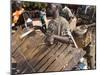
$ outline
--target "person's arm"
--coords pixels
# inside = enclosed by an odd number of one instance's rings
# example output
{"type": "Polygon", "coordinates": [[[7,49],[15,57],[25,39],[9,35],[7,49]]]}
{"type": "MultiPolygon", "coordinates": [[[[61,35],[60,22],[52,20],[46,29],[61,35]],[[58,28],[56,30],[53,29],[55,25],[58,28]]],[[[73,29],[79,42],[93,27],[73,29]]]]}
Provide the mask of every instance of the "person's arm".
{"type": "Polygon", "coordinates": [[[71,42],[72,40],[71,41],[68,35],[68,32],[66,31],[70,30],[68,21],[64,18],[61,18],[61,28],[60,31],[61,29],[60,33],[61,31],[61,35],[54,35],[54,33],[51,37],[51,41],[52,39],[53,41],[52,36],[54,39],[55,40],[57,40],[63,43],[73,43],[71,42]]]}
{"type": "Polygon", "coordinates": [[[69,37],[63,36],[53,35],[54,39],[55,39],[62,42],[67,43],[70,41],[69,37]]]}
{"type": "Polygon", "coordinates": [[[53,44],[55,39],[56,40],[57,40],[63,43],[72,43],[72,39],[71,41],[70,38],[66,36],[53,35],[52,35],[50,40],[50,44],[53,44]]]}

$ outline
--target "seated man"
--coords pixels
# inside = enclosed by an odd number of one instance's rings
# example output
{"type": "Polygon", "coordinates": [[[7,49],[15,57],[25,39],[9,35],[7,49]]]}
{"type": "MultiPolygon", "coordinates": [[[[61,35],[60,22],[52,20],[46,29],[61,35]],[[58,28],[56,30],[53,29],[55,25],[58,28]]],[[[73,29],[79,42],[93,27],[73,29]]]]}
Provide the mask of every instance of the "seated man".
{"type": "Polygon", "coordinates": [[[65,20],[69,20],[67,21],[69,22],[71,31],[73,31],[76,27],[76,23],[77,19],[76,18],[72,12],[71,9],[66,6],[62,9],[61,13],[61,17],[62,16],[67,19],[65,20]]]}
{"type": "Polygon", "coordinates": [[[52,13],[51,11],[52,14],[52,18],[50,22],[48,24],[48,28],[46,33],[47,37],[46,41],[47,41],[51,44],[53,44],[55,40],[65,43],[71,42],[72,41],[68,39],[70,39],[67,35],[67,30],[70,30],[69,26],[69,22],[63,17],[59,16],[59,9],[60,9],[59,5],[53,4],[51,6],[52,13]]]}
{"type": "Polygon", "coordinates": [[[71,11],[70,8],[69,9],[66,5],[62,10],[61,15],[62,16],[68,20],[68,21],[74,17],[74,16],[71,11]]]}

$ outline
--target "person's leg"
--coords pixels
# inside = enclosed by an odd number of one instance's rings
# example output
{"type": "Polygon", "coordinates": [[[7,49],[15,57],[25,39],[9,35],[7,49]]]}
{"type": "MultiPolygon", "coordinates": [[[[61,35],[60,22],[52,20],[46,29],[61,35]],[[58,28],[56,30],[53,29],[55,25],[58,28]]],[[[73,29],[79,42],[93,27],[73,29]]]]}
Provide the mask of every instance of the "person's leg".
{"type": "Polygon", "coordinates": [[[46,31],[46,23],[44,19],[41,19],[42,25],[41,30],[44,34],[46,31]]]}
{"type": "Polygon", "coordinates": [[[90,47],[91,50],[89,55],[91,56],[90,61],[90,69],[95,69],[96,67],[96,57],[95,59],[96,54],[94,53],[96,53],[95,49],[95,45],[91,44],[90,47]]]}
{"type": "Polygon", "coordinates": [[[41,31],[44,33],[46,33],[46,24],[43,24],[41,28],[41,31]]]}

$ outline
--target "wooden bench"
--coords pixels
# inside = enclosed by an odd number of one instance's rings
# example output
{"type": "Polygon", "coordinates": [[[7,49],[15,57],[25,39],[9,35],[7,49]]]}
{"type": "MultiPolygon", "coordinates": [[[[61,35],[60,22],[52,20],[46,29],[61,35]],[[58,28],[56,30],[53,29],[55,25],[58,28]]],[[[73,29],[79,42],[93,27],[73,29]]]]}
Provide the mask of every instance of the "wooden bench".
{"type": "Polygon", "coordinates": [[[37,31],[34,33],[32,33],[25,38],[21,39],[21,41],[18,37],[23,33],[19,33],[22,31],[20,29],[18,33],[17,31],[12,37],[12,55],[17,62],[17,68],[20,72],[21,73],[29,73],[46,72],[53,72],[57,71],[72,70],[73,67],[79,62],[80,58],[84,56],[85,52],[81,49],[75,48],[72,47],[72,45],[66,44],[59,42],[50,46],[48,46],[45,44],[44,43],[45,36],[41,31],[37,31]],[[24,43],[23,41],[24,39],[24,43]]]}

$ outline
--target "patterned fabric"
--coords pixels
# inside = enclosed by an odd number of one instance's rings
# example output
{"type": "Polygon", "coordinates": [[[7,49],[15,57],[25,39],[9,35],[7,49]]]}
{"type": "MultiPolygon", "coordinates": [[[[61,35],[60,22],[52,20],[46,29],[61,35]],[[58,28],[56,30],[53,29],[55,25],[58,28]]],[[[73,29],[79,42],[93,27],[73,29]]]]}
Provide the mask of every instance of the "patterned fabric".
{"type": "Polygon", "coordinates": [[[91,34],[92,33],[88,32],[87,33],[80,37],[81,36],[76,36],[74,37],[79,48],[84,48],[85,47],[92,41],[91,34]]]}
{"type": "Polygon", "coordinates": [[[66,36],[67,34],[67,30],[69,29],[69,25],[68,21],[64,18],[60,16],[58,18],[54,19],[51,20],[48,25],[47,34],[50,34],[48,35],[53,34],[62,36],[66,36]]]}

